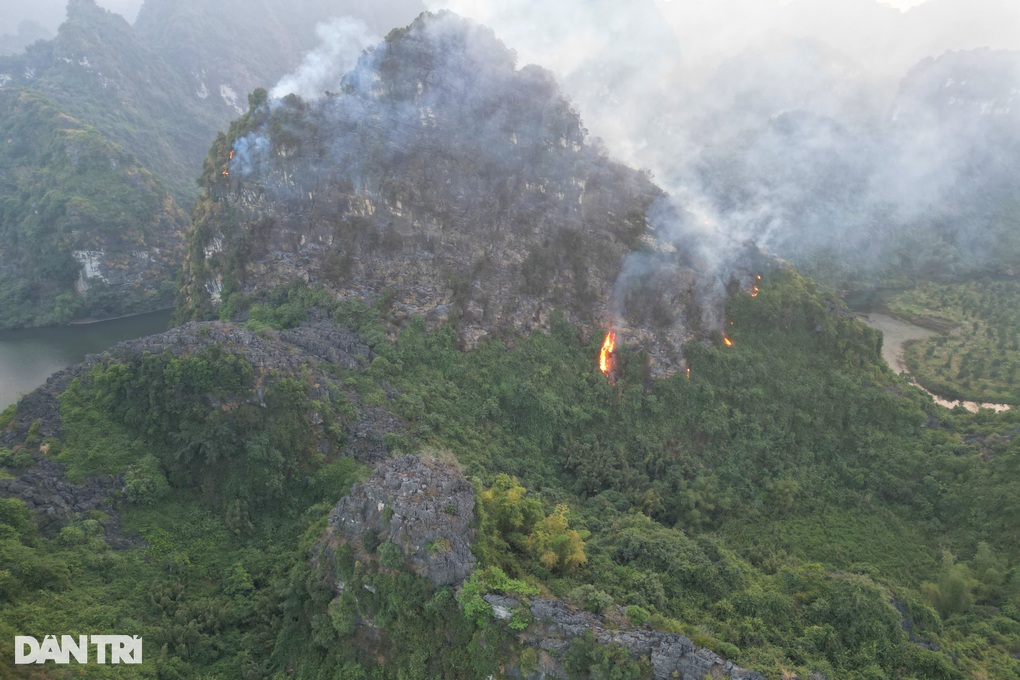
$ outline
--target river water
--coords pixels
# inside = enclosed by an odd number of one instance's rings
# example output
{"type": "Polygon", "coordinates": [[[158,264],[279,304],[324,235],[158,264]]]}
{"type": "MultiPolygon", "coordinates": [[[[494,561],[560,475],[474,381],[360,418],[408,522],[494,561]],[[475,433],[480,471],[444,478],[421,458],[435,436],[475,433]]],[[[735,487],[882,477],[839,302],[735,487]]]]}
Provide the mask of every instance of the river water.
{"type": "MultiPolygon", "coordinates": [[[[172,311],[167,310],[106,321],[60,327],[0,331],[0,411],[26,393],[43,384],[52,373],[84,360],[85,355],[102,352],[119,342],[161,332],[168,327],[172,311]]],[[[936,332],[881,313],[868,313],[859,315],[864,323],[883,332],[883,359],[898,373],[908,371],[904,359],[904,343],[933,336],[936,332]]],[[[964,407],[974,412],[980,407],[1001,411],[1011,407],[1003,404],[962,402],[964,407]]],[[[936,402],[951,409],[961,402],[949,401],[929,392],[936,402]]]]}
{"type": "MultiPolygon", "coordinates": [[[[894,317],[879,313],[859,314],[861,321],[873,328],[883,332],[882,357],[896,373],[909,372],[905,362],[905,343],[911,340],[918,340],[938,335],[937,332],[918,326],[894,317]]],[[[1009,410],[1010,406],[1005,404],[983,403],[964,401],[950,401],[926,390],[938,404],[950,409],[960,404],[969,411],[976,412],[980,407],[999,411],[1009,410]]]]}
{"type": "Polygon", "coordinates": [[[167,329],[171,315],[170,309],[106,321],[57,327],[0,331],[0,411],[15,402],[24,394],[43,384],[52,373],[84,360],[86,355],[102,352],[118,342],[161,332],[167,329]]]}

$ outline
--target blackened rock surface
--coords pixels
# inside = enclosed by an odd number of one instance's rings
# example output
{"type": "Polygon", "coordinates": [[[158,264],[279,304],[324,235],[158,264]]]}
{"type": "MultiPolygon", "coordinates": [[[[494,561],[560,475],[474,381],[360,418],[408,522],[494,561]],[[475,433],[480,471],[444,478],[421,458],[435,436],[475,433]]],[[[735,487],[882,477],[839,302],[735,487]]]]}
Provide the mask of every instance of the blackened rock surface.
{"type": "Polygon", "coordinates": [[[281,332],[279,337],[283,341],[301,349],[306,353],[341,368],[351,370],[366,367],[372,356],[370,349],[355,335],[343,328],[327,323],[320,322],[313,325],[301,326],[295,329],[281,332]]]}
{"type": "Polygon", "coordinates": [[[375,532],[379,542],[390,541],[401,549],[414,572],[438,586],[458,584],[468,577],[477,563],[469,547],[475,535],[471,526],[474,516],[474,491],[458,468],[435,459],[408,456],[388,460],[378,466],[369,480],[354,486],[348,496],[341,500],[329,517],[325,543],[332,548],[346,541],[364,561],[373,557],[365,550],[364,539],[368,532],[375,532]]]}
{"type": "MultiPolygon", "coordinates": [[[[702,680],[706,678],[738,680],[765,680],[761,674],[741,668],[722,658],[710,650],[698,647],[688,638],[672,633],[644,630],[610,628],[603,617],[578,609],[558,600],[536,597],[530,601],[530,611],[533,622],[522,635],[525,643],[541,651],[538,669],[528,676],[529,680],[544,678],[568,678],[567,674],[561,664],[562,657],[573,640],[590,630],[599,644],[616,644],[625,647],[634,657],[650,661],[655,680],[702,680]]],[[[513,611],[521,604],[514,598],[489,594],[485,599],[497,613],[513,611]]],[[[513,677],[522,677],[519,672],[513,677]]]]}

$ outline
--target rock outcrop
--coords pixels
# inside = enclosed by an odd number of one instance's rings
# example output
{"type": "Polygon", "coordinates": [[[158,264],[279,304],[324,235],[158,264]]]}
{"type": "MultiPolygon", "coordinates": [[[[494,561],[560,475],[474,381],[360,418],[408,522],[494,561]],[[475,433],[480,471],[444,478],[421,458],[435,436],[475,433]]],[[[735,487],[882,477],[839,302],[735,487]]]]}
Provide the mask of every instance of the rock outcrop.
{"type": "MultiPolygon", "coordinates": [[[[477,566],[469,545],[474,539],[474,490],[455,465],[432,458],[409,456],[382,461],[367,482],[356,484],[331,512],[316,560],[330,559],[339,545],[348,544],[360,562],[374,561],[377,548],[388,541],[399,547],[410,569],[437,586],[461,584],[477,566]]],[[[706,677],[736,680],[765,680],[763,675],[741,668],[677,634],[610,627],[603,617],[580,610],[562,601],[548,598],[533,598],[529,603],[532,623],[519,639],[539,652],[539,668],[527,677],[533,679],[568,677],[561,663],[570,643],[590,630],[599,644],[617,644],[626,648],[634,657],[650,661],[656,679],[701,680],[706,677]]],[[[514,598],[495,594],[485,596],[496,619],[509,619],[522,603],[514,598]]],[[[342,591],[345,585],[336,582],[335,590],[342,591]]],[[[523,677],[516,669],[509,676],[523,677]]]]}
{"type": "Polygon", "coordinates": [[[62,438],[58,397],[72,380],[100,362],[115,360],[130,365],[144,353],[169,353],[175,356],[188,356],[214,345],[249,362],[259,372],[275,371],[290,375],[307,374],[313,386],[312,398],[318,399],[331,394],[340,395],[354,404],[357,416],[348,426],[348,454],[363,462],[376,462],[386,457],[385,434],[402,431],[404,425],[384,408],[366,404],[355,391],[344,387],[323,367],[324,363],[350,369],[366,367],[374,356],[368,346],[351,332],[327,322],[313,322],[291,330],[254,332],[232,323],[216,322],[194,322],[151,336],[119,343],[103,354],[88,356],[85,362],[53,374],[44,386],[24,397],[18,404],[16,415],[10,426],[0,434],[0,446],[14,447],[24,443],[29,428],[35,425],[39,440],[49,437],[62,438]]]}
{"type": "Polygon", "coordinates": [[[409,456],[387,460],[379,466],[368,481],[354,486],[348,496],[341,500],[329,517],[325,543],[334,547],[344,541],[352,546],[363,561],[371,558],[366,549],[366,535],[372,534],[376,543],[389,541],[400,548],[413,571],[438,586],[459,584],[475,569],[476,560],[469,547],[475,535],[471,525],[474,518],[474,490],[457,468],[434,459],[409,456]]]}
{"type": "MultiPolygon", "coordinates": [[[[610,628],[603,617],[578,609],[558,600],[536,597],[529,602],[532,623],[523,634],[525,642],[540,651],[539,666],[528,678],[568,678],[561,664],[562,658],[572,641],[590,631],[598,643],[619,645],[627,649],[633,656],[650,662],[655,680],[702,680],[706,678],[738,680],[765,680],[761,674],[741,668],[705,648],[699,648],[689,639],[674,633],[644,630],[610,628]]],[[[498,595],[486,595],[485,600],[492,606],[496,616],[517,610],[521,604],[517,599],[498,595]]]]}

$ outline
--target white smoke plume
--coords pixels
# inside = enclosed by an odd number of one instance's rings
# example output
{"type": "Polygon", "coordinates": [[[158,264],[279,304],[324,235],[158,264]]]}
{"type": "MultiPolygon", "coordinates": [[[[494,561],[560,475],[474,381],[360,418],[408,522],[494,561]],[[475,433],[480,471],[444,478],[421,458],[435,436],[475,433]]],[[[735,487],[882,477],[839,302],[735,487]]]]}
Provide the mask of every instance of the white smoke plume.
{"type": "Polygon", "coordinates": [[[320,44],[317,48],[305,54],[297,70],[281,79],[269,94],[274,98],[280,98],[294,93],[304,99],[317,99],[327,91],[337,89],[343,75],[353,68],[361,54],[368,48],[378,43],[381,37],[377,35],[361,20],[353,17],[340,17],[317,25],[316,31],[320,44]]]}
{"type": "Polygon", "coordinates": [[[637,168],[650,170],[656,182],[669,193],[676,208],[649,217],[659,239],[691,251],[688,260],[703,272],[721,276],[748,240],[788,257],[797,252],[826,253],[848,270],[865,271],[895,247],[905,252],[937,238],[923,225],[933,217],[954,218],[944,230],[947,244],[979,252],[969,245],[980,218],[957,219],[945,206],[949,200],[977,205],[981,188],[968,184],[968,166],[998,169],[1020,136],[1010,94],[1020,83],[996,55],[973,57],[983,75],[967,81],[950,62],[931,61],[947,50],[1020,48],[1020,4],[1012,0],[928,0],[904,12],[873,0],[635,0],[627,4],[604,0],[429,0],[429,9],[450,9],[486,25],[518,52],[521,63],[536,63],[553,71],[592,133],[601,138],[610,154],[637,168]],[[944,89],[943,93],[922,91],[927,81],[944,89]],[[909,73],[916,91],[903,91],[909,73]],[[904,102],[915,110],[896,112],[904,102]]]}

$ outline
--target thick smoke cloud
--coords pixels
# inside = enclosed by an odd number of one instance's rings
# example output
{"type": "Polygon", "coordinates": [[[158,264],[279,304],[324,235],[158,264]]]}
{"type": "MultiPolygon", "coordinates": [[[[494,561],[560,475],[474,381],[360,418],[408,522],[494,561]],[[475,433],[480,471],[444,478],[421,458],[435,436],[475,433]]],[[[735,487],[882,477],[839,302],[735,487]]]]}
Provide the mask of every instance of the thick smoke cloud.
{"type": "MultiPolygon", "coordinates": [[[[1001,30],[1020,16],[1020,10],[1001,0],[981,0],[981,7],[958,0],[931,0],[905,13],[869,0],[794,0],[784,5],[758,0],[721,0],[714,2],[639,0],[625,5],[607,0],[565,0],[555,3],[526,0],[430,0],[429,9],[450,9],[488,26],[518,54],[518,67],[534,62],[553,71],[592,134],[602,139],[610,155],[648,171],[668,195],[647,215],[655,243],[626,259],[610,305],[621,318],[628,299],[655,282],[697,278],[704,313],[711,316],[733,275],[748,284],[760,251],[780,255],[837,287],[893,276],[899,268],[909,275],[953,274],[983,268],[996,251],[988,245],[1006,230],[1011,206],[1005,187],[1020,138],[1020,104],[1011,112],[1020,83],[1018,54],[985,51],[940,55],[945,48],[1020,46],[1020,34],[1001,30]],[[969,11],[981,11],[980,21],[960,22],[969,11]]],[[[340,22],[321,28],[322,48],[308,55],[301,69],[272,90],[277,98],[293,91],[310,99],[338,86],[342,74],[375,39],[359,24],[340,22]]],[[[718,327],[719,319],[704,318],[706,325],[718,327]]]]}
{"type": "MultiPolygon", "coordinates": [[[[534,0],[431,0],[430,9],[449,8],[487,25],[519,52],[522,63],[535,62],[555,72],[592,133],[602,138],[611,154],[636,167],[648,169],[671,196],[672,207],[648,216],[663,245],[684,251],[684,260],[703,273],[726,278],[746,252],[748,242],[792,259],[839,284],[864,276],[887,275],[899,259],[916,271],[948,261],[950,269],[982,266],[981,228],[995,229],[991,215],[1009,211],[989,206],[988,196],[1002,200],[1003,169],[1020,135],[1012,104],[1020,79],[997,53],[953,54],[934,62],[946,49],[1020,48],[1020,5],[1006,0],[930,0],[906,12],[869,0],[795,0],[784,4],[754,0],[719,0],[715,2],[644,0],[624,5],[603,0],[545,3],[534,0]],[[969,83],[961,68],[976,74],[969,83]]],[[[627,263],[623,276],[648,269],[639,263],[627,263]]]]}
{"type": "Polygon", "coordinates": [[[280,98],[292,93],[306,99],[316,99],[329,90],[335,90],[338,86],[342,76],[354,67],[363,51],[380,40],[362,20],[352,17],[340,17],[316,26],[316,33],[320,43],[317,48],[305,54],[296,72],[286,76],[271,90],[270,95],[275,98],[280,98]]]}

